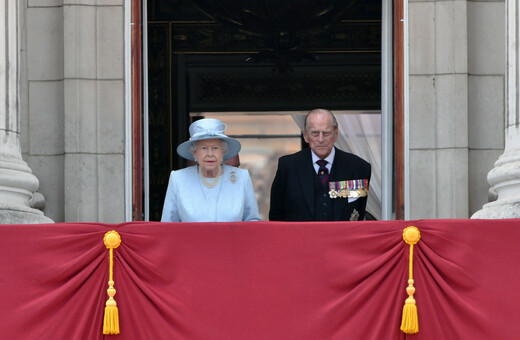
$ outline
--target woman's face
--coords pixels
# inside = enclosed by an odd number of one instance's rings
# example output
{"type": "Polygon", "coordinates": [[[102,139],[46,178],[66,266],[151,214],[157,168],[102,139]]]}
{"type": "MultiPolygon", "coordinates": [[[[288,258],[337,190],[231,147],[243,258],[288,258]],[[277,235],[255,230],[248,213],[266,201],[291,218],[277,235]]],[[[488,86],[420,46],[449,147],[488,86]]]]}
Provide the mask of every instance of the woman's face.
{"type": "Polygon", "coordinates": [[[210,139],[206,140],[202,140],[197,142],[196,148],[194,152],[194,157],[198,163],[202,170],[204,174],[211,173],[217,171],[222,162],[223,156],[223,152],[222,141],[219,139],[210,139]]]}

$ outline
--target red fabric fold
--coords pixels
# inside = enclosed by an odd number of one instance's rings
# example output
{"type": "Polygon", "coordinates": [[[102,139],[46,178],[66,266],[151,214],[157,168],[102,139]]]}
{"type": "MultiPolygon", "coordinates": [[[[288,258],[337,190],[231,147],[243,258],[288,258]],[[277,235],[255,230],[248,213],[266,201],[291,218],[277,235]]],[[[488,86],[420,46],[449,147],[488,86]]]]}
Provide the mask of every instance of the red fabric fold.
{"type": "Polygon", "coordinates": [[[269,339],[297,340],[334,339],[432,339],[518,339],[520,334],[519,290],[520,274],[516,261],[519,255],[520,222],[516,220],[416,220],[418,221],[312,222],[162,223],[156,222],[137,222],[118,224],[84,223],[37,225],[0,225],[0,339],[188,339],[192,340],[269,339]],[[420,333],[407,336],[399,330],[408,277],[408,246],[402,239],[402,230],[411,224],[421,231],[421,239],[414,249],[414,274],[420,333]],[[103,235],[110,230],[117,230],[123,241],[114,252],[114,277],[121,333],[117,335],[102,335],[104,305],[107,299],[109,254],[103,243],[103,235]]]}

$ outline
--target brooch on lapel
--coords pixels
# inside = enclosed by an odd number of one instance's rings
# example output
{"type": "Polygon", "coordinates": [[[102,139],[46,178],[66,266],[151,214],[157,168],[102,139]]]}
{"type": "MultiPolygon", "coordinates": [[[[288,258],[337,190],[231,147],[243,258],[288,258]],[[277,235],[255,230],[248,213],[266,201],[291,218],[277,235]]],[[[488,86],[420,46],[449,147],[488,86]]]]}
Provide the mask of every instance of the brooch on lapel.
{"type": "Polygon", "coordinates": [[[230,178],[231,183],[235,184],[237,182],[237,178],[236,171],[233,170],[231,173],[230,178]]]}
{"type": "Polygon", "coordinates": [[[343,181],[329,182],[329,194],[330,198],[353,198],[364,197],[368,195],[368,179],[359,179],[357,180],[349,180],[343,181]]]}

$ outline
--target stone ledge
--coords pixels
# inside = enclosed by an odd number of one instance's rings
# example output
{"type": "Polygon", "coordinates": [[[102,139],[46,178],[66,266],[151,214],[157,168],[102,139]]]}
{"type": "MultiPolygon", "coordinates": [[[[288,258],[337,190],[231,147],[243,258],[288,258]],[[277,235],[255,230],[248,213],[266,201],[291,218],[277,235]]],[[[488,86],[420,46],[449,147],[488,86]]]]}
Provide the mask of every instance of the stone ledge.
{"type": "Polygon", "coordinates": [[[483,206],[483,208],[471,216],[471,219],[501,219],[520,218],[520,201],[514,200],[510,200],[508,201],[497,201],[488,203],[483,206]]]}
{"type": "Polygon", "coordinates": [[[4,204],[0,204],[0,224],[33,224],[54,223],[54,221],[44,215],[41,211],[27,207],[28,208],[7,206],[4,204]]]}

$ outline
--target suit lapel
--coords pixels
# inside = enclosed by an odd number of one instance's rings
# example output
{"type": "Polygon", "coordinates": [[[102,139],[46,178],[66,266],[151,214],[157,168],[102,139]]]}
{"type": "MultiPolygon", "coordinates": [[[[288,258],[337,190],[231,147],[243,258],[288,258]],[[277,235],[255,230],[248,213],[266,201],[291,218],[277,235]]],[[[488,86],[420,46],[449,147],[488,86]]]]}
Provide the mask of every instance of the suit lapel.
{"type": "Polygon", "coordinates": [[[335,151],[335,155],[329,178],[330,181],[339,181],[344,180],[351,177],[351,170],[346,161],[342,156],[340,150],[336,149],[335,151]]]}
{"type": "Polygon", "coordinates": [[[315,216],[314,188],[314,175],[315,175],[310,149],[307,150],[297,166],[297,174],[299,178],[297,182],[301,187],[303,194],[305,202],[314,220],[315,216]]]}
{"type": "MultiPolygon", "coordinates": [[[[348,166],[344,159],[340,154],[338,149],[336,149],[335,157],[333,163],[330,174],[329,181],[337,181],[346,180],[351,178],[351,170],[348,166]]],[[[336,198],[332,199],[334,208],[334,214],[335,220],[345,220],[345,218],[342,218],[342,214],[347,214],[348,198],[336,198]]]]}

